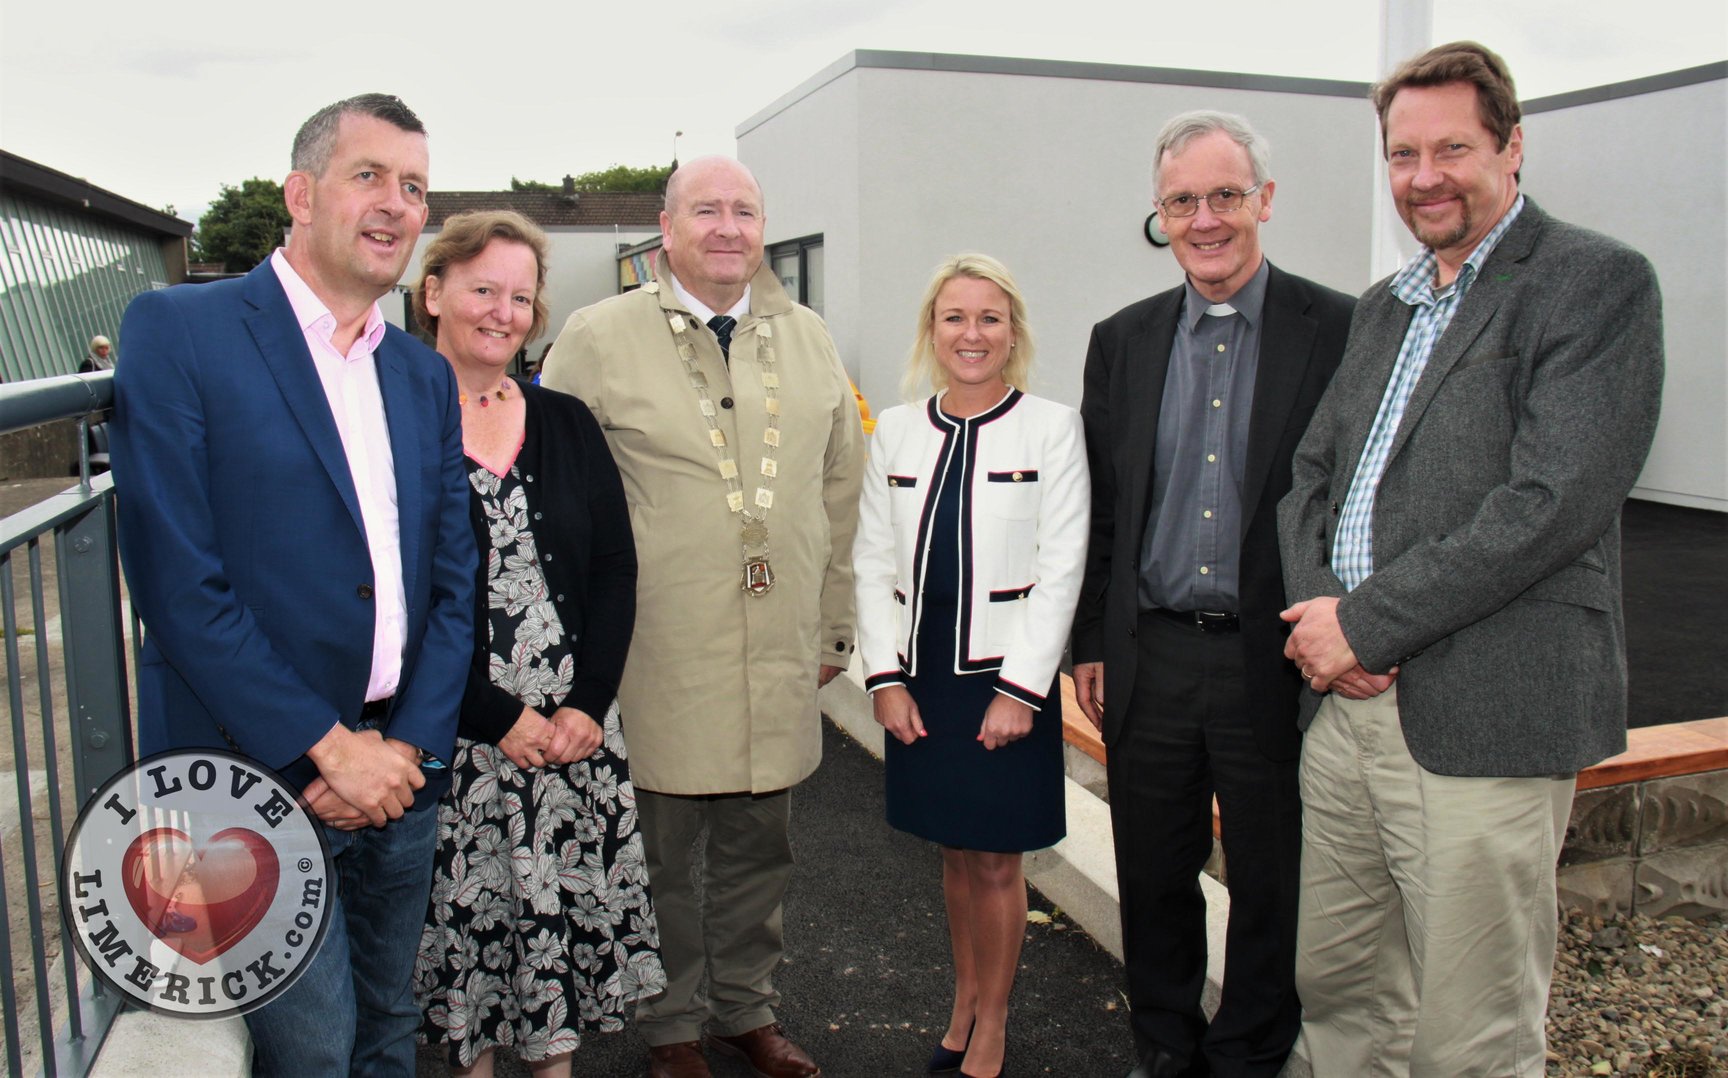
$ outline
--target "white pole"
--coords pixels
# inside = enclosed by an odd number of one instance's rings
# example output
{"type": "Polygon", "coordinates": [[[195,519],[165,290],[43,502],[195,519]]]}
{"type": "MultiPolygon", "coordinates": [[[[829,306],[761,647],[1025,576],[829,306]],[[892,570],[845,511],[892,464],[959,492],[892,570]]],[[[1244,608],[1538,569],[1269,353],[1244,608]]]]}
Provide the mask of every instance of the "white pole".
{"type": "MultiPolygon", "coordinates": [[[[1433,0],[1379,0],[1379,52],[1376,79],[1385,78],[1401,62],[1424,51],[1433,44],[1433,0]]],[[[1370,279],[1376,281],[1398,269],[1405,257],[1399,242],[1413,242],[1395,212],[1386,179],[1379,127],[1376,121],[1372,150],[1374,180],[1372,206],[1370,279]]]]}

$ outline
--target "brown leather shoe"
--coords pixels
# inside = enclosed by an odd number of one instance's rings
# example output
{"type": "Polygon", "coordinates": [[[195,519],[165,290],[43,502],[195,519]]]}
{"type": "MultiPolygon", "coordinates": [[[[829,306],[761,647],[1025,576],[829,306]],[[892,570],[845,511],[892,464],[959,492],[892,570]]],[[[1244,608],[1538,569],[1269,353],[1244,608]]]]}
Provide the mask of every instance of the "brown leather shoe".
{"type": "Polygon", "coordinates": [[[709,1045],[723,1053],[747,1060],[757,1078],[817,1078],[822,1071],[807,1054],[788,1038],[783,1027],[776,1022],[742,1034],[727,1036],[708,1033],[709,1045]]]}
{"type": "Polygon", "coordinates": [[[713,1078],[698,1041],[692,1041],[649,1047],[649,1078],[713,1078]]]}

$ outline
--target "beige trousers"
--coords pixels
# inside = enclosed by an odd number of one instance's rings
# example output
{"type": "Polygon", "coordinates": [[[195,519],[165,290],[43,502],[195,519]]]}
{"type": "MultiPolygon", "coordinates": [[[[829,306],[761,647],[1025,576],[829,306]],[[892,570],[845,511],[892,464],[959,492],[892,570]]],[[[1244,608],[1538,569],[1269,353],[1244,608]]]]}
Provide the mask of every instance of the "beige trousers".
{"type": "Polygon", "coordinates": [[[1296,986],[1304,1007],[1303,1037],[1317,1078],[1409,1075],[1424,1078],[1542,1076],[1545,1068],[1545,1016],[1557,937],[1555,868],[1575,788],[1575,776],[1506,778],[1442,776],[1425,770],[1410,757],[1401,728],[1394,689],[1366,702],[1327,696],[1305,738],[1299,775],[1304,811],[1296,986]]]}
{"type": "Polygon", "coordinates": [[[773,1023],[780,998],[771,979],[783,953],[782,900],[794,866],[789,837],[790,792],[684,797],[637,790],[637,804],[650,884],[659,925],[660,951],[667,980],[666,991],[637,1004],[637,1029],[650,1046],[697,1040],[710,1019],[713,1032],[730,1036],[773,1023]]]}

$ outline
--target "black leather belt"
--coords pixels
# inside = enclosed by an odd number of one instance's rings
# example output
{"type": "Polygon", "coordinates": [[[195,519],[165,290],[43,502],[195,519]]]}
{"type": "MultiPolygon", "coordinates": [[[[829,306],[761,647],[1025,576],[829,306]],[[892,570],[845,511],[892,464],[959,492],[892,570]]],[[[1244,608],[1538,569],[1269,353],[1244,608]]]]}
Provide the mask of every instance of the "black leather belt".
{"type": "Polygon", "coordinates": [[[366,702],[363,706],[354,728],[358,730],[372,729],[383,724],[388,717],[393,703],[393,697],[387,697],[379,700],[366,702]]]}
{"type": "Polygon", "coordinates": [[[1163,608],[1154,608],[1148,612],[1209,633],[1220,633],[1237,632],[1240,627],[1239,616],[1234,613],[1199,611],[1181,611],[1163,608]]]}

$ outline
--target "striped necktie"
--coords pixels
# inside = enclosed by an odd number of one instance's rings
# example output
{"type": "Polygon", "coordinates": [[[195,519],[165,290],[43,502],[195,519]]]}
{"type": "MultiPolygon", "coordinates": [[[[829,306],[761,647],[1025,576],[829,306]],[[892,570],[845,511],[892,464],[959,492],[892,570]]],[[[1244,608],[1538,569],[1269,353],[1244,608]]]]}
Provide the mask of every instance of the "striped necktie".
{"type": "Polygon", "coordinates": [[[724,357],[729,361],[729,348],[733,330],[738,322],[735,318],[725,315],[716,315],[709,320],[707,324],[715,334],[724,357]]]}

